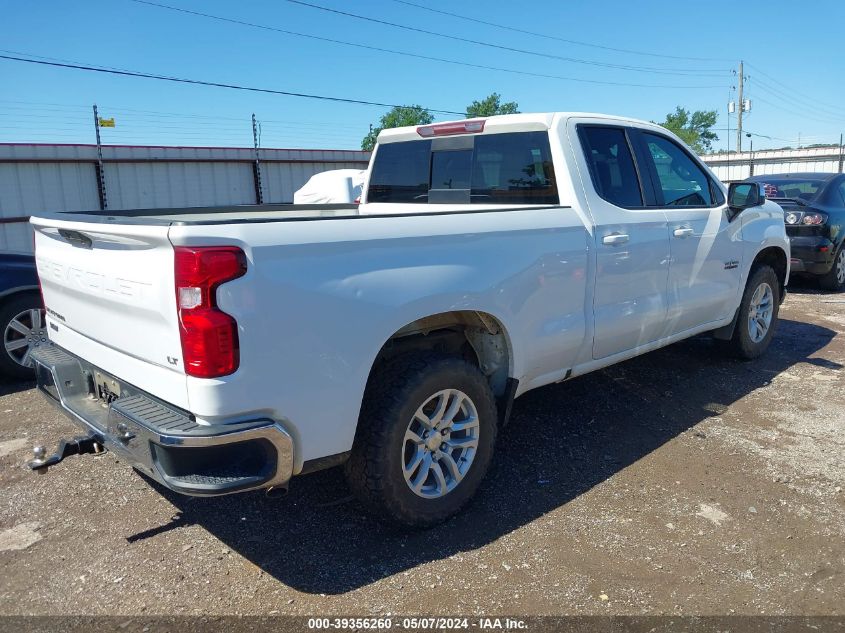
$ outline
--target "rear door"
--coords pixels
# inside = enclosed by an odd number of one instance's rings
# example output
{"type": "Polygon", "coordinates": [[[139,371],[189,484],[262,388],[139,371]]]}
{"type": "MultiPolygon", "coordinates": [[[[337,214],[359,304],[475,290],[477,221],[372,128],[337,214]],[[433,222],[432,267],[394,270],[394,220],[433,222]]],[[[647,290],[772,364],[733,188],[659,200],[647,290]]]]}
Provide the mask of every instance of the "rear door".
{"type": "Polygon", "coordinates": [[[695,158],[677,142],[667,136],[650,131],[640,130],[634,135],[641,147],[654,188],[658,205],[664,212],[669,222],[669,238],[671,259],[668,288],[668,317],[664,334],[668,336],[732,316],[740,280],[742,249],[740,222],[728,222],[726,198],[695,158]]]}
{"type": "Polygon", "coordinates": [[[592,358],[599,359],[630,350],[658,339],[662,334],[668,307],[666,297],[669,267],[668,225],[664,211],[648,206],[654,198],[649,179],[641,177],[640,160],[634,152],[629,129],[623,126],[578,123],[577,133],[587,165],[592,186],[586,186],[587,199],[596,225],[594,237],[597,251],[597,265],[594,304],[595,327],[592,358]]]}

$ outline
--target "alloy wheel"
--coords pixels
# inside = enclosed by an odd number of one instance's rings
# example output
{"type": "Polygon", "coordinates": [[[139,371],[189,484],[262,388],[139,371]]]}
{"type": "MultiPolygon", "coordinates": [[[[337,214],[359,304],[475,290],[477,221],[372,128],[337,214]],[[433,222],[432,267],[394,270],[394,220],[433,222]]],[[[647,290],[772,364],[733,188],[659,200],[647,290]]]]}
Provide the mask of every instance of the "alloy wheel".
{"type": "Polygon", "coordinates": [[[765,338],[771,325],[774,307],[774,295],[771,286],[767,283],[762,283],[755,290],[750,302],[748,316],[748,332],[751,339],[754,343],[758,343],[765,338]]]}
{"type": "Polygon", "coordinates": [[[33,367],[33,361],[30,355],[34,349],[48,342],[44,313],[43,309],[33,308],[22,311],[16,315],[7,325],[4,332],[4,344],[6,352],[17,364],[26,367],[33,367]]]}
{"type": "Polygon", "coordinates": [[[449,389],[432,394],[416,411],[405,432],[402,449],[402,459],[403,475],[408,486],[418,496],[430,499],[443,497],[454,489],[463,479],[470,470],[478,447],[480,426],[476,406],[468,395],[459,390],[449,389]]]}

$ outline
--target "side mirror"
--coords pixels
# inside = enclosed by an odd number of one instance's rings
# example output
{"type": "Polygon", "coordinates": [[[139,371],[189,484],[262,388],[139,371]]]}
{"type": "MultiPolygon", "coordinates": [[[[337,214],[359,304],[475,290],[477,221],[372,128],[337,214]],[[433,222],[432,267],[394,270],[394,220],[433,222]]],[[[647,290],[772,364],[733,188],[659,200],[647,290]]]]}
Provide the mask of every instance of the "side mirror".
{"type": "Polygon", "coordinates": [[[748,208],[761,205],[765,202],[765,192],[761,183],[753,182],[737,182],[729,184],[728,201],[728,206],[736,213],[748,208]]]}

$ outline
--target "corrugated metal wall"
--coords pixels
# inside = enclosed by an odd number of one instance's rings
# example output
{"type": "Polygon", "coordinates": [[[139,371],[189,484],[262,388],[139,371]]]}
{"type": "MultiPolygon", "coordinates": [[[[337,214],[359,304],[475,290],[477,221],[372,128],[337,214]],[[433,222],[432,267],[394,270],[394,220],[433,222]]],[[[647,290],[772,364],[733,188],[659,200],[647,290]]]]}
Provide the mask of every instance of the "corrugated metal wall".
{"type": "MultiPolygon", "coordinates": [[[[103,146],[105,194],[109,209],[181,207],[256,203],[255,152],[249,148],[212,148],[103,146]]],[[[87,145],[0,144],[0,251],[30,252],[32,238],[28,225],[20,220],[34,213],[95,210],[101,208],[97,171],[97,146],[87,145]]],[[[338,150],[260,149],[259,154],[264,203],[292,203],[293,195],[313,174],[332,169],[352,168],[365,169],[369,159],[369,152],[338,150]]]]}
{"type": "Polygon", "coordinates": [[[247,163],[184,162],[143,162],[111,163],[104,166],[108,207],[115,210],[141,208],[205,206],[236,204],[252,204],[256,202],[252,166],[247,163]]]}
{"type": "MultiPolygon", "coordinates": [[[[326,170],[323,164],[314,162],[290,163],[280,163],[262,162],[261,167],[264,196],[265,202],[270,203],[291,202],[295,191],[301,187],[312,175],[326,170]]],[[[339,162],[334,164],[328,169],[364,169],[367,165],[357,162],[339,162]]]]}
{"type": "Polygon", "coordinates": [[[841,156],[839,147],[827,147],[823,148],[810,148],[790,150],[767,150],[755,152],[729,153],[705,155],[701,157],[722,181],[727,182],[741,180],[752,175],[760,175],[780,173],[819,172],[827,172],[832,173],[841,171],[841,156]]]}

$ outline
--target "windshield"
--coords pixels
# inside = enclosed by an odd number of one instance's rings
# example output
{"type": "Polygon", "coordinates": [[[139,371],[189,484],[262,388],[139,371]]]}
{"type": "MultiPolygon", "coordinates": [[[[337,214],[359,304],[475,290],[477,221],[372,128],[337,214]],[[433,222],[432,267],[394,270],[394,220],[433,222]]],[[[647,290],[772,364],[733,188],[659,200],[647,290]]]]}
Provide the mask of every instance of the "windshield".
{"type": "Polygon", "coordinates": [[[767,198],[787,198],[809,200],[813,198],[822,187],[825,181],[817,179],[799,179],[775,179],[764,181],[765,194],[767,198]]]}

